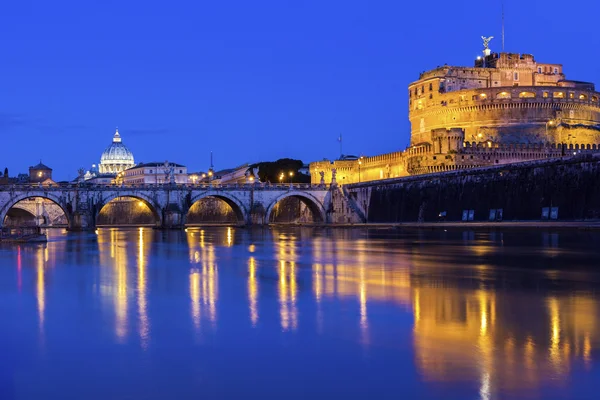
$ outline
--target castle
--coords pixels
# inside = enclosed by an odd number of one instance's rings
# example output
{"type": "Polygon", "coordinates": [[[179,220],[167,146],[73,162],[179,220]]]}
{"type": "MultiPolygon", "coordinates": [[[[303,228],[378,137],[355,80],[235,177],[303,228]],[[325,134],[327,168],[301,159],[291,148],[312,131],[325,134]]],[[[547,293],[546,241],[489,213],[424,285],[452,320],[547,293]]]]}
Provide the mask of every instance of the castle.
{"type": "Polygon", "coordinates": [[[333,168],[337,173],[337,183],[345,184],[461,169],[559,157],[585,152],[600,151],[600,93],[596,92],[594,84],[566,79],[561,64],[538,63],[530,54],[492,53],[487,46],[489,39],[484,39],[484,55],[476,59],[473,67],[442,66],[421,74],[418,80],[409,85],[408,90],[411,131],[410,145],[406,150],[369,157],[310,163],[311,183],[320,183],[322,172],[327,183],[331,181],[333,168]]]}

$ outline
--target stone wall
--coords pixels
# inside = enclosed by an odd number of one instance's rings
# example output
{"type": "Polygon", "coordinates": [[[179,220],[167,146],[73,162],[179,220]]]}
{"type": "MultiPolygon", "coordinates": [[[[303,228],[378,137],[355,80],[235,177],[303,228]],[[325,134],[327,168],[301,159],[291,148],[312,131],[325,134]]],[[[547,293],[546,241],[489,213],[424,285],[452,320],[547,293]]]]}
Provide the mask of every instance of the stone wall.
{"type": "Polygon", "coordinates": [[[543,207],[559,207],[558,215],[561,220],[600,219],[600,176],[600,157],[590,154],[583,154],[563,160],[553,160],[515,164],[509,167],[503,166],[441,173],[393,180],[352,185],[346,188],[364,212],[368,222],[381,223],[440,221],[440,213],[445,212],[445,219],[451,221],[461,221],[464,210],[474,210],[474,220],[484,221],[489,219],[490,209],[503,209],[503,220],[540,220],[543,207]]]}

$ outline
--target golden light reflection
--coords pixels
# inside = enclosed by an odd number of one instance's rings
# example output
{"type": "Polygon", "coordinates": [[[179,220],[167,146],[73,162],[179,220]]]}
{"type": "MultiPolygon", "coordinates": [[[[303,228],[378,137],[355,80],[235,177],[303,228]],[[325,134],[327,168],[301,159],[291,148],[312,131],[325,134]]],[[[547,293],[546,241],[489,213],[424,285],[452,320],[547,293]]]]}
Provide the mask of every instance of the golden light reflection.
{"type": "Polygon", "coordinates": [[[215,254],[215,246],[211,243],[205,242],[205,235],[204,230],[200,230],[199,235],[191,231],[187,233],[187,237],[190,254],[190,262],[193,267],[190,276],[190,282],[191,318],[196,329],[200,328],[202,316],[209,319],[215,325],[217,317],[218,285],[218,272],[215,254]]]}
{"type": "Polygon", "coordinates": [[[256,261],[254,257],[250,257],[249,260],[248,292],[250,314],[250,318],[253,326],[256,326],[259,317],[258,312],[258,282],[256,278],[256,261]]]}
{"type": "Polygon", "coordinates": [[[40,331],[44,330],[45,311],[46,307],[45,290],[45,258],[43,254],[43,250],[39,249],[41,250],[36,251],[37,266],[36,269],[37,276],[36,285],[36,293],[38,312],[39,323],[40,331]]]}
{"type": "Polygon", "coordinates": [[[126,338],[128,330],[127,321],[128,306],[127,289],[127,256],[124,249],[119,249],[117,252],[118,256],[116,258],[115,265],[117,281],[115,299],[116,323],[116,334],[122,341],[126,338]]]}
{"type": "Polygon", "coordinates": [[[228,246],[232,246],[233,242],[233,234],[232,229],[233,228],[229,227],[227,229],[227,242],[228,246]]]}
{"type": "Polygon", "coordinates": [[[550,359],[554,366],[558,368],[561,364],[560,345],[560,337],[561,333],[560,326],[560,319],[558,301],[556,298],[550,298],[548,301],[548,307],[551,320],[551,340],[549,350],[549,355],[550,359]]]}
{"type": "Polygon", "coordinates": [[[192,272],[189,276],[190,283],[190,287],[191,313],[192,321],[196,329],[200,329],[201,319],[200,291],[200,272],[192,272]]]}
{"type": "Polygon", "coordinates": [[[144,229],[139,227],[138,248],[138,298],[139,332],[140,339],[143,349],[147,348],[150,337],[150,324],[147,312],[147,288],[146,265],[146,258],[145,249],[148,246],[144,246],[144,229]]]}
{"type": "Polygon", "coordinates": [[[556,382],[567,381],[571,363],[578,357],[585,360],[591,356],[592,348],[600,347],[599,326],[597,301],[588,297],[577,295],[539,299],[533,295],[517,295],[503,296],[502,301],[498,301],[496,292],[491,290],[467,290],[463,288],[447,287],[434,280],[413,280],[414,341],[416,364],[426,380],[451,381],[479,380],[481,398],[494,398],[500,385],[506,390],[541,387],[550,376],[556,382]],[[547,330],[539,331],[540,323],[545,324],[547,330]]]}
{"type": "Polygon", "coordinates": [[[277,242],[279,265],[278,271],[279,277],[279,288],[278,292],[279,296],[281,326],[283,330],[296,330],[298,321],[297,318],[297,308],[296,304],[297,296],[297,288],[296,265],[295,261],[297,257],[296,252],[295,236],[290,236],[289,238],[283,237],[277,242]]]}

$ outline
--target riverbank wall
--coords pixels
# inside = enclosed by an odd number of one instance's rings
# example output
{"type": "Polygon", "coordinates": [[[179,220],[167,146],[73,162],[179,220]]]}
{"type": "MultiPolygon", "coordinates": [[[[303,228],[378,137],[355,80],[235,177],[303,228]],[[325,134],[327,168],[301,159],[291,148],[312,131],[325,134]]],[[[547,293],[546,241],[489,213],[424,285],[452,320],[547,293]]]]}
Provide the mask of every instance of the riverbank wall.
{"type": "Polygon", "coordinates": [[[345,192],[364,216],[367,223],[439,222],[448,221],[529,221],[544,220],[567,221],[600,219],[600,156],[582,154],[566,158],[522,163],[477,169],[463,170],[357,184],[345,185],[345,192]]]}

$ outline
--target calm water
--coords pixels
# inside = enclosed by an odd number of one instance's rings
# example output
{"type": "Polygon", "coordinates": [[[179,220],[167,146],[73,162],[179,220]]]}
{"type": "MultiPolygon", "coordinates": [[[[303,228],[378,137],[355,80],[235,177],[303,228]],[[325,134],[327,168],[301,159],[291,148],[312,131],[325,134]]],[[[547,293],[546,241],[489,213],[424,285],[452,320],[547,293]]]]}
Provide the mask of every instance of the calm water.
{"type": "Polygon", "coordinates": [[[171,232],[105,229],[83,235],[52,231],[49,244],[41,245],[0,245],[0,399],[200,399],[223,398],[306,399],[328,398],[415,399],[596,398],[600,383],[600,233],[519,231],[494,232],[361,230],[329,230],[298,228],[254,230],[223,228],[171,232]]]}

